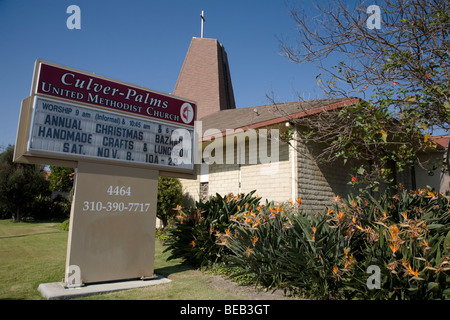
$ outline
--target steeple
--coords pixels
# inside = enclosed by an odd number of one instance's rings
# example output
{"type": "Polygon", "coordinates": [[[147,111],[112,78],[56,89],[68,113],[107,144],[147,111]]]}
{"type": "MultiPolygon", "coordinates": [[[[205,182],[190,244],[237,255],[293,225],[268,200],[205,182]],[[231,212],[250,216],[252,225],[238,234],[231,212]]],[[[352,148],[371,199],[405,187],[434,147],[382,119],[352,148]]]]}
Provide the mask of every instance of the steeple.
{"type": "Polygon", "coordinates": [[[173,92],[174,95],[193,100],[197,102],[197,121],[205,116],[222,110],[235,108],[235,103],[228,62],[227,55],[223,46],[216,39],[200,38],[193,38],[190,45],[173,92]]]}

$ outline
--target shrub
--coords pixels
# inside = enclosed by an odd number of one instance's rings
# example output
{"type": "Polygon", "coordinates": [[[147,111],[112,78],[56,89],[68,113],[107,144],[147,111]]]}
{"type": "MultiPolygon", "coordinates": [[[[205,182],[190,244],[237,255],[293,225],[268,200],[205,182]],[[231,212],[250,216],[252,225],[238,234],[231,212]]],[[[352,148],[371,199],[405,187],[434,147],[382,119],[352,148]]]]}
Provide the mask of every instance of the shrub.
{"type": "Polygon", "coordinates": [[[67,231],[69,231],[70,219],[68,219],[64,220],[61,224],[61,226],[62,230],[67,231]]]}
{"type": "Polygon", "coordinates": [[[157,212],[157,216],[163,223],[163,227],[167,226],[168,222],[175,216],[175,211],[172,209],[181,204],[183,200],[182,187],[179,179],[170,177],[164,177],[160,176],[158,183],[157,212]]]}
{"type": "Polygon", "coordinates": [[[311,298],[418,299],[432,299],[450,297],[450,269],[449,250],[450,234],[450,222],[449,199],[439,194],[427,189],[413,192],[402,190],[392,196],[388,191],[380,196],[378,200],[368,193],[350,197],[344,201],[336,197],[336,205],[321,213],[309,214],[292,206],[264,207],[257,211],[245,211],[234,219],[237,225],[233,235],[222,235],[223,242],[234,255],[229,258],[237,265],[245,266],[247,272],[251,273],[257,283],[270,287],[281,287],[304,293],[311,298]],[[370,290],[367,285],[369,266],[377,266],[381,269],[380,290],[370,290]]]}
{"type": "Polygon", "coordinates": [[[217,262],[222,260],[227,251],[225,247],[216,245],[218,235],[225,234],[232,232],[233,226],[230,222],[230,217],[235,215],[249,207],[252,207],[258,204],[260,198],[253,197],[254,191],[246,195],[240,193],[237,197],[230,193],[224,197],[218,194],[214,197],[210,197],[208,201],[204,202],[196,202],[194,206],[183,210],[179,205],[176,209],[177,213],[175,221],[169,228],[167,232],[168,236],[165,242],[168,246],[165,250],[171,252],[169,259],[181,258],[185,261],[196,266],[208,264],[210,262],[217,262]]]}
{"type": "Polygon", "coordinates": [[[450,220],[449,199],[441,194],[435,193],[428,189],[411,191],[401,190],[392,196],[386,192],[377,200],[367,193],[362,196],[354,198],[347,202],[339,202],[335,210],[342,210],[345,219],[351,219],[354,232],[360,236],[359,241],[354,243],[353,250],[358,250],[360,258],[346,289],[363,298],[390,299],[438,299],[450,297],[450,253],[446,245],[446,239],[449,238],[450,220]],[[367,269],[371,265],[376,265],[381,269],[380,290],[368,290],[365,281],[359,280],[368,278],[367,269]]]}
{"type": "Polygon", "coordinates": [[[427,189],[411,191],[400,189],[394,195],[388,190],[376,198],[368,192],[343,200],[335,196],[335,204],[322,212],[312,214],[302,210],[299,198],[296,205],[292,202],[277,206],[272,203],[259,204],[260,198],[242,194],[236,197],[230,194],[225,197],[218,195],[185,211],[178,207],[177,223],[171,227],[167,242],[172,253],[171,258],[181,258],[196,265],[202,265],[213,262],[227,262],[229,267],[243,272],[232,272],[234,276],[245,275],[252,278],[255,283],[270,288],[281,288],[303,294],[308,298],[329,299],[333,298],[386,299],[441,299],[450,298],[450,198],[427,189]],[[379,289],[370,289],[367,282],[372,274],[368,272],[371,266],[377,266],[381,272],[379,289]]]}
{"type": "Polygon", "coordinates": [[[234,235],[228,237],[226,244],[234,255],[229,259],[237,265],[246,266],[246,271],[254,275],[256,283],[268,287],[279,287],[295,291],[301,288],[310,297],[329,298],[335,295],[338,281],[338,275],[332,271],[338,260],[344,256],[345,241],[343,236],[337,229],[333,229],[328,225],[325,214],[306,214],[295,205],[274,206],[271,202],[268,206],[259,207],[257,212],[246,212],[237,217],[236,222],[238,226],[234,235]]]}
{"type": "Polygon", "coordinates": [[[71,201],[60,195],[58,195],[53,201],[50,196],[46,196],[38,195],[34,200],[27,209],[28,209],[28,216],[35,220],[53,220],[58,221],[66,218],[70,216],[71,201]]]}

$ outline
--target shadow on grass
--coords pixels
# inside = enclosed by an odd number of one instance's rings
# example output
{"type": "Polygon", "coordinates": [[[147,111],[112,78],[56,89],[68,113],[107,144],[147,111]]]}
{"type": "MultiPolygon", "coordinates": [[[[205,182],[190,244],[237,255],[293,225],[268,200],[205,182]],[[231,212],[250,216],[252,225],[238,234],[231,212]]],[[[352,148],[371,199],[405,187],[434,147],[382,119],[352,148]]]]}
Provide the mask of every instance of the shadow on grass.
{"type": "Polygon", "coordinates": [[[165,277],[167,277],[171,275],[195,269],[191,266],[185,263],[180,263],[176,265],[172,265],[155,269],[154,272],[159,275],[161,275],[165,277]]]}
{"type": "Polygon", "coordinates": [[[16,235],[0,236],[0,239],[17,238],[23,237],[27,237],[31,236],[47,234],[60,233],[59,231],[55,231],[41,232],[38,231],[34,233],[20,234],[16,235]]]}

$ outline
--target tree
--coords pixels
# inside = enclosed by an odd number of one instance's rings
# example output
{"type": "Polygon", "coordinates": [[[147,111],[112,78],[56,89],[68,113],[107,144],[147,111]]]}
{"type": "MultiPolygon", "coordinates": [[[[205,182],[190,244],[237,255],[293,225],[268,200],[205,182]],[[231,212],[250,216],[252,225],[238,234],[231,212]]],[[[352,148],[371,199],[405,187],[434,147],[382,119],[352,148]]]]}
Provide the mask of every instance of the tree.
{"type": "Polygon", "coordinates": [[[157,209],[157,217],[162,220],[164,228],[168,223],[168,221],[176,215],[177,211],[174,210],[177,206],[182,204],[183,198],[182,190],[182,186],[180,182],[177,178],[165,177],[160,176],[158,186],[157,209]]]}
{"type": "Polygon", "coordinates": [[[55,166],[50,166],[50,170],[51,172],[48,179],[50,183],[50,190],[55,191],[67,192],[71,190],[73,186],[74,168],[55,166]]]}
{"type": "Polygon", "coordinates": [[[39,165],[13,163],[14,146],[9,145],[4,152],[0,154],[0,208],[12,214],[14,221],[19,221],[24,215],[28,214],[27,209],[29,211],[33,204],[39,196],[49,196],[49,186],[48,182],[45,178],[39,165]]]}
{"type": "Polygon", "coordinates": [[[284,40],[280,41],[282,51],[287,58],[296,63],[318,63],[321,72],[317,77],[319,84],[327,96],[361,96],[365,99],[355,105],[298,120],[298,125],[304,129],[299,136],[302,140],[328,144],[319,158],[329,161],[338,158],[348,159],[353,158],[366,160],[367,165],[358,169],[369,181],[381,177],[387,178],[390,171],[385,169],[387,162],[395,162],[398,170],[418,164],[418,152],[435,147],[429,136],[436,130],[448,131],[450,127],[450,79],[449,58],[450,6],[448,1],[442,0],[421,1],[417,0],[379,1],[377,6],[370,6],[360,1],[353,9],[343,0],[330,1],[329,6],[317,6],[319,14],[309,18],[298,9],[292,9],[291,14],[297,25],[298,41],[292,45],[284,40]],[[380,28],[373,28],[369,19],[378,19],[380,28]],[[373,16],[373,7],[380,9],[380,14],[373,16]],[[331,59],[338,62],[328,63],[331,59]]]}

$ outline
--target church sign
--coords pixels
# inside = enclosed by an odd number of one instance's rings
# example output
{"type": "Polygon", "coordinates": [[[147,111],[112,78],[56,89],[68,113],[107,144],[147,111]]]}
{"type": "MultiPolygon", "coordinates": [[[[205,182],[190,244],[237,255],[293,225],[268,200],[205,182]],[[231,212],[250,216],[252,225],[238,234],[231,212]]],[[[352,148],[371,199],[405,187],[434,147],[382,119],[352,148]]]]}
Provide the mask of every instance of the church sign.
{"type": "Polygon", "coordinates": [[[64,288],[78,287],[85,284],[132,279],[153,279],[155,242],[158,177],[164,175],[186,178],[195,178],[194,161],[195,148],[194,129],[196,106],[195,102],[81,71],[37,60],[35,66],[31,95],[22,102],[14,156],[14,162],[35,163],[77,167],[76,171],[69,227],[64,288]]]}
{"type": "Polygon", "coordinates": [[[29,136],[23,137],[24,142],[22,152],[24,156],[35,156],[66,160],[74,160],[87,159],[115,163],[124,162],[128,165],[154,167],[166,171],[192,173],[194,168],[194,135],[195,103],[190,101],[91,74],[37,60],[29,110],[29,136]]]}

